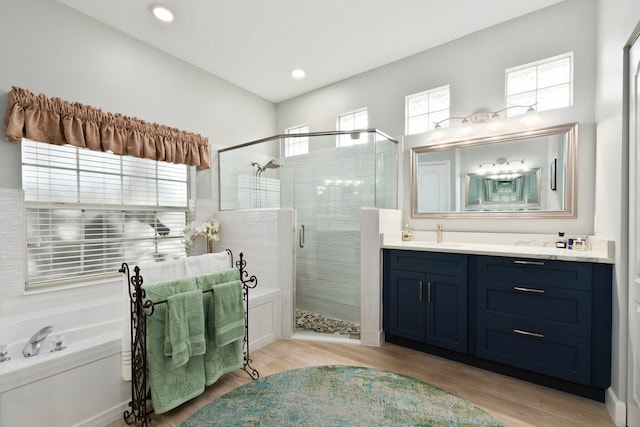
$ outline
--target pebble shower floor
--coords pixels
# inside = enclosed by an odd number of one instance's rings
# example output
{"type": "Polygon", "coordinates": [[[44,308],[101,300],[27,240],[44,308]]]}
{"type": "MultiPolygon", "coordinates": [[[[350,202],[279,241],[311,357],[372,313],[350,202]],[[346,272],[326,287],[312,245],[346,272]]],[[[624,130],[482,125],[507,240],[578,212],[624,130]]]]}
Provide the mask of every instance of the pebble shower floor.
{"type": "Polygon", "coordinates": [[[326,317],[319,314],[299,309],[296,309],[296,329],[321,333],[337,335],[358,339],[360,338],[360,325],[342,320],[326,317]]]}

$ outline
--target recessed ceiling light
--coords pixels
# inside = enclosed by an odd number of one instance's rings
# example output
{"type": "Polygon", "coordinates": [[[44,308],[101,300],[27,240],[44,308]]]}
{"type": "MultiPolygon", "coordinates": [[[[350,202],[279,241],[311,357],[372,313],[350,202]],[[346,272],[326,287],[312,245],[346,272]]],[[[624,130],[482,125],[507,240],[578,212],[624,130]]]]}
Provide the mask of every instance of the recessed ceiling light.
{"type": "Polygon", "coordinates": [[[170,9],[163,5],[159,4],[150,4],[150,10],[155,17],[160,20],[164,22],[172,22],[174,19],[174,13],[170,9]]]}
{"type": "Polygon", "coordinates": [[[303,69],[297,68],[291,70],[291,76],[296,79],[300,79],[304,77],[305,77],[306,73],[303,69]]]}

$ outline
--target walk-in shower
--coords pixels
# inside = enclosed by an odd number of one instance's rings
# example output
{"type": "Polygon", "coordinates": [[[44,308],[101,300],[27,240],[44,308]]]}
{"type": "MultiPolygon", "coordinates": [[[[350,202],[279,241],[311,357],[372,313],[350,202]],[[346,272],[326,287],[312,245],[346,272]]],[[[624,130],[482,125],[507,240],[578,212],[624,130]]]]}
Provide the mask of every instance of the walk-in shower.
{"type": "Polygon", "coordinates": [[[360,209],[364,207],[397,208],[397,142],[377,130],[364,130],[353,132],[320,132],[304,134],[280,135],[220,150],[219,157],[220,210],[229,210],[264,208],[294,208],[296,220],[295,251],[295,300],[298,331],[302,329],[354,337],[359,336],[360,311],[360,209]],[[286,157],[289,152],[302,153],[286,157]]]}

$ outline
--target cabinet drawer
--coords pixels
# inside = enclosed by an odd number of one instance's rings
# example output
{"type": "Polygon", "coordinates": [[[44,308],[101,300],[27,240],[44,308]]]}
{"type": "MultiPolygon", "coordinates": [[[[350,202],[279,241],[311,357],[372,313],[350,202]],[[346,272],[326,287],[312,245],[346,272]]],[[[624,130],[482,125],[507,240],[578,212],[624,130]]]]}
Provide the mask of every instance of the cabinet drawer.
{"type": "Polygon", "coordinates": [[[427,272],[437,274],[455,277],[467,277],[467,255],[443,253],[420,251],[388,250],[390,268],[411,271],[427,272]]]}
{"type": "Polygon", "coordinates": [[[536,329],[542,329],[559,333],[579,336],[587,338],[591,337],[591,292],[542,286],[535,286],[497,282],[492,280],[482,279],[478,281],[477,308],[477,313],[479,317],[492,320],[523,325],[536,329]]]}
{"type": "Polygon", "coordinates": [[[479,256],[477,260],[477,270],[479,279],[487,278],[496,281],[500,281],[516,285],[520,284],[529,285],[543,285],[549,287],[555,287],[590,291],[592,282],[591,263],[585,263],[534,259],[479,256]]]}
{"type": "Polygon", "coordinates": [[[591,341],[585,338],[522,327],[514,323],[505,323],[482,319],[478,319],[477,326],[476,356],[520,368],[590,386],[591,376],[591,341]]]}

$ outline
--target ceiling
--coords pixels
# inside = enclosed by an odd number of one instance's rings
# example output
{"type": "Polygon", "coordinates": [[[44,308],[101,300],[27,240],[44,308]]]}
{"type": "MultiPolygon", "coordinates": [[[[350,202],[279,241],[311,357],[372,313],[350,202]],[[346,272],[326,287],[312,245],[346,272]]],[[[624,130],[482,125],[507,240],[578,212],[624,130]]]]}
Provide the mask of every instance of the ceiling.
{"type": "Polygon", "coordinates": [[[556,0],[515,1],[511,0],[198,0],[158,0],[175,12],[176,18],[173,23],[164,23],[155,19],[148,10],[152,0],[57,0],[62,3],[148,44],[275,103],[300,95],[349,77],[398,60],[479,30],[560,2],[556,0]],[[302,80],[294,80],[290,74],[291,69],[300,67],[308,73],[302,80]]]}

